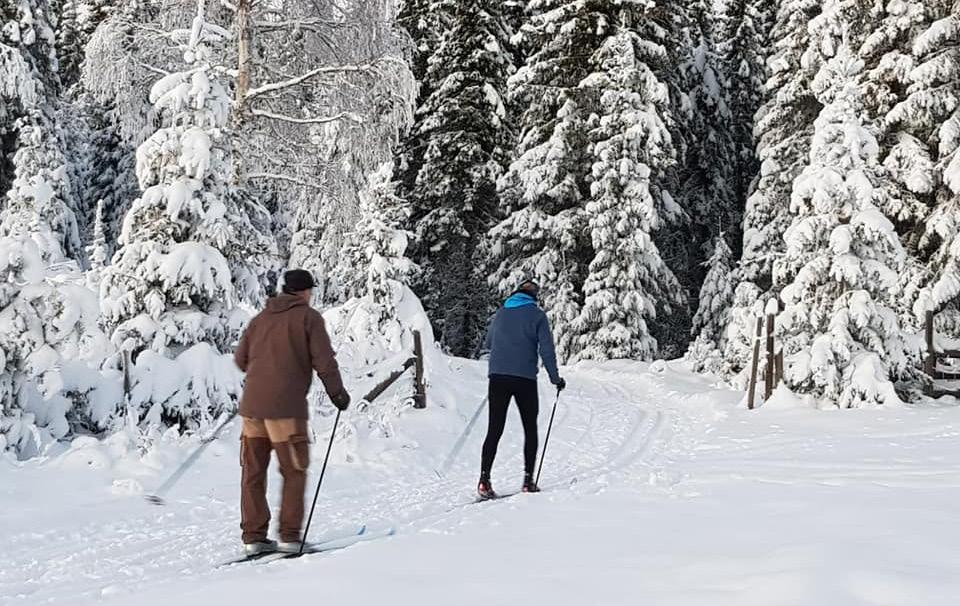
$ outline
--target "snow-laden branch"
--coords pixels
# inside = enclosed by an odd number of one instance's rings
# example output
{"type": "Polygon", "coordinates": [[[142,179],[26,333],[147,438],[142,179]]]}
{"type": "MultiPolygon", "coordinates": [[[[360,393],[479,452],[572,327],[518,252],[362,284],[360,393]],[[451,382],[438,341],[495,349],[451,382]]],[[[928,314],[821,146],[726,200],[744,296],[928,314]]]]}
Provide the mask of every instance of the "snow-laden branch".
{"type": "Polygon", "coordinates": [[[387,57],[371,63],[355,65],[329,66],[317,68],[295,77],[283,81],[271,83],[254,88],[248,91],[245,98],[248,100],[255,97],[268,93],[296,86],[315,77],[325,74],[348,73],[356,73],[374,71],[378,63],[385,61],[397,61],[395,58],[387,57]]]}
{"type": "Polygon", "coordinates": [[[307,118],[298,118],[271,112],[264,110],[253,109],[250,113],[255,116],[278,120],[298,124],[320,124],[334,122],[342,119],[346,119],[358,123],[363,123],[362,118],[356,114],[351,112],[341,112],[335,115],[331,116],[307,118]]]}
{"type": "Polygon", "coordinates": [[[323,189],[319,184],[312,183],[287,175],[276,173],[256,172],[258,173],[249,173],[245,176],[249,179],[276,180],[284,181],[319,190],[323,189]]]}
{"type": "Polygon", "coordinates": [[[257,30],[267,32],[275,30],[288,29],[302,29],[311,30],[319,28],[338,28],[359,27],[367,24],[358,22],[346,22],[315,18],[308,19],[300,19],[269,21],[257,21],[253,23],[257,30]]]}

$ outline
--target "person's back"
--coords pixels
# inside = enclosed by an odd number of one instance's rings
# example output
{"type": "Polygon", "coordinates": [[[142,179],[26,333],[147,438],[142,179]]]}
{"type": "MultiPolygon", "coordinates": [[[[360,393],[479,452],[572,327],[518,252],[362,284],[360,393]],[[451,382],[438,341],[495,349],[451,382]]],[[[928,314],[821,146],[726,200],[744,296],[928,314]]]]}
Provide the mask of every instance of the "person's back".
{"type": "Polygon", "coordinates": [[[539,410],[537,378],[540,357],[552,382],[559,389],[563,389],[565,383],[558,373],[554,344],[546,314],[537,304],[539,288],[533,280],[525,280],[497,312],[487,333],[487,348],[490,352],[488,372],[489,381],[488,396],[489,415],[487,436],[484,442],[481,460],[481,471],[478,492],[483,499],[496,497],[489,479],[499,441],[504,428],[510,401],[516,400],[525,434],[523,490],[529,492],[539,491],[532,475],[538,447],[537,417],[539,410]]]}
{"type": "Polygon", "coordinates": [[[319,312],[308,305],[300,295],[281,294],[270,299],[265,309],[251,321],[235,356],[239,367],[247,373],[244,391],[239,410],[241,416],[257,418],[288,418],[307,419],[308,411],[306,397],[312,382],[312,372],[316,371],[331,397],[343,391],[343,386],[334,354],[325,331],[323,318],[319,312]]]}
{"type": "Polygon", "coordinates": [[[555,352],[546,314],[537,304],[533,297],[524,293],[517,293],[509,298],[497,312],[491,324],[488,336],[490,354],[488,370],[488,375],[517,376],[535,380],[538,373],[539,359],[541,356],[552,381],[558,378],[555,352]]]}

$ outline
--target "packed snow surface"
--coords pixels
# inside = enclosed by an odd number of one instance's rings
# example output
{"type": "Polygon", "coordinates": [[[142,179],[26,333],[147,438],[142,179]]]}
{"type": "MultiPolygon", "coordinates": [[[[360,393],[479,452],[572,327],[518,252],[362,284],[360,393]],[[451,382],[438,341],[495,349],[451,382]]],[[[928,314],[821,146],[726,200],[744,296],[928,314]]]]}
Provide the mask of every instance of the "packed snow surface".
{"type": "MultiPolygon", "coordinates": [[[[368,411],[352,408],[338,437],[317,508],[313,536],[346,531],[362,523],[373,529],[394,526],[398,534],[330,553],[266,565],[215,569],[216,564],[235,555],[238,547],[238,427],[231,428],[169,494],[166,507],[150,506],[143,500],[197,444],[196,439],[165,436],[143,456],[123,433],[103,442],[83,437],[57,455],[28,461],[0,460],[0,531],[4,544],[0,577],[0,604],[104,604],[148,606],[273,603],[478,605],[526,603],[560,605],[955,605],[960,589],[960,530],[955,518],[960,495],[960,408],[953,405],[821,412],[781,399],[767,409],[745,411],[741,395],[688,372],[678,363],[585,363],[564,371],[570,387],[561,395],[541,483],[545,492],[475,505],[473,494],[485,421],[479,423],[446,478],[435,473],[484,395],[483,364],[436,357],[447,365],[432,369],[429,407],[423,412],[398,404],[411,385],[406,380],[368,411]]],[[[522,456],[519,417],[513,410],[492,477],[501,493],[519,489],[522,456]]],[[[317,416],[312,481],[316,480],[333,417],[317,416]]],[[[550,387],[541,383],[542,438],[553,401],[550,387]]],[[[279,477],[271,476],[271,496],[275,499],[279,477]]]]}

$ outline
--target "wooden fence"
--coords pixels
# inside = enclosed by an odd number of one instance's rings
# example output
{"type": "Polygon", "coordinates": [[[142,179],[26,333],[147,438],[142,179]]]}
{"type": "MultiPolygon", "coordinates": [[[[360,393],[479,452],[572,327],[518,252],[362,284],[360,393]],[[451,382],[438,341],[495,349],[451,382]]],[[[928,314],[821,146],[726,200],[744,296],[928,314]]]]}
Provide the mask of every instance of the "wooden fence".
{"type": "Polygon", "coordinates": [[[409,368],[414,368],[414,392],[413,396],[414,408],[419,409],[426,408],[426,385],[424,375],[424,358],[421,335],[419,331],[413,331],[414,343],[414,356],[405,360],[401,368],[392,372],[389,376],[379,383],[367,394],[363,397],[363,401],[372,402],[381,395],[401,377],[409,368]]]}
{"type": "Polygon", "coordinates": [[[935,397],[943,395],[954,395],[960,397],[960,390],[941,388],[937,386],[937,381],[948,380],[960,380],[960,370],[947,370],[940,366],[941,362],[947,359],[960,359],[960,350],[938,349],[935,340],[935,311],[927,310],[925,317],[925,339],[926,349],[923,366],[923,370],[929,379],[926,383],[926,391],[928,395],[935,397]]]}
{"type": "Polygon", "coordinates": [[[783,352],[776,349],[775,334],[776,316],[779,312],[779,304],[776,299],[770,299],[763,314],[756,317],[756,328],[751,366],[751,372],[748,390],[748,408],[752,410],[756,405],[756,388],[758,380],[758,372],[761,353],[761,341],[766,334],[766,345],[765,349],[766,363],[764,371],[764,401],[769,400],[774,390],[783,378],[783,352]]]}

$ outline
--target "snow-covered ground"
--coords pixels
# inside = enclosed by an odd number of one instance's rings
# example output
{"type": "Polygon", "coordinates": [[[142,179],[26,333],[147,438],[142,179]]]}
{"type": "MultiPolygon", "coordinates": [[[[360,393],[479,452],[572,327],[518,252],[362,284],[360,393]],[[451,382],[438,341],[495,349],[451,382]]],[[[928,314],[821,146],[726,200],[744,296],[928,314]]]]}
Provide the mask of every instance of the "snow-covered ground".
{"type": "MultiPolygon", "coordinates": [[[[531,603],[558,605],[918,605],[955,604],[960,594],[960,528],[956,522],[960,490],[960,408],[954,406],[825,412],[799,409],[745,411],[740,396],[684,370],[681,364],[606,363],[566,369],[570,388],[561,397],[542,482],[544,493],[479,504],[471,503],[485,421],[480,422],[450,473],[442,480],[434,473],[484,394],[483,367],[479,363],[451,361],[435,377],[426,412],[402,407],[382,418],[352,410],[348,431],[336,445],[316,514],[316,536],[365,523],[373,529],[394,525],[397,535],[331,553],[267,565],[213,568],[237,550],[238,428],[214,444],[159,508],[146,504],[140,495],[154,488],[195,443],[167,440],[143,458],[121,437],[102,443],[82,440],[59,456],[22,463],[0,460],[0,604],[97,603],[145,606],[277,603],[464,605],[531,603]]],[[[512,411],[493,477],[502,492],[518,489],[522,454],[519,417],[512,411]]],[[[332,419],[316,421],[314,481],[332,419]]],[[[545,428],[552,401],[543,385],[541,419],[545,428]]]]}

